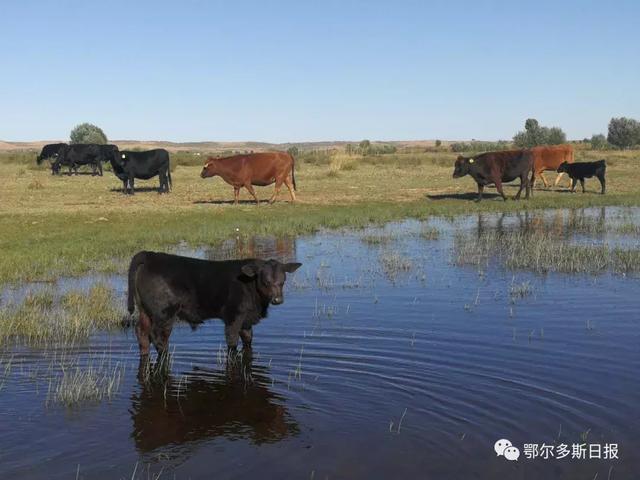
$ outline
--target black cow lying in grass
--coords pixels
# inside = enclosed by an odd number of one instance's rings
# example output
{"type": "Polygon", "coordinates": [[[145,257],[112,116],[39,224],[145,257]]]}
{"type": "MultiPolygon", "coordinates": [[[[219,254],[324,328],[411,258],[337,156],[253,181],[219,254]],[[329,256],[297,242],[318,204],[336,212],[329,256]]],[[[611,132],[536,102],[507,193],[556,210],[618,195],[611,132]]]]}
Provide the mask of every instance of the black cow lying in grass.
{"type": "Polygon", "coordinates": [[[468,175],[472,176],[478,185],[478,195],[477,202],[481,201],[484,187],[490,184],[495,184],[497,191],[506,202],[506,197],[503,191],[502,184],[520,178],[520,187],[514,199],[518,200],[523,189],[526,189],[526,200],[532,193],[532,187],[534,180],[534,159],[530,152],[523,150],[511,150],[507,151],[490,152],[467,158],[459,155],[455,163],[453,177],[458,178],[468,175]]]}
{"type": "Polygon", "coordinates": [[[266,317],[269,304],[278,305],[283,303],[283,286],[286,279],[286,272],[293,272],[300,267],[300,263],[283,264],[274,260],[251,259],[224,261],[209,261],[161,253],[141,251],[132,258],[128,275],[128,310],[132,314],[136,305],[140,314],[136,330],[141,356],[148,355],[151,342],[160,355],[167,351],[169,338],[175,320],[183,320],[195,328],[207,318],[221,318],[225,324],[225,336],[229,351],[235,350],[240,337],[245,348],[251,348],[253,326],[266,317]]]}
{"type": "Polygon", "coordinates": [[[578,180],[580,181],[583,193],[585,193],[585,178],[591,178],[595,176],[598,178],[601,184],[601,194],[605,194],[606,188],[605,176],[606,172],[606,163],[604,159],[592,162],[585,162],[571,163],[564,162],[558,167],[557,172],[560,173],[567,173],[572,180],[571,192],[574,193],[578,180]]]}
{"type": "Polygon", "coordinates": [[[168,193],[171,188],[170,160],[169,153],[164,149],[155,149],[153,150],[139,152],[133,151],[121,151],[116,155],[112,156],[110,160],[114,174],[123,182],[123,193],[134,194],[134,178],[147,180],[159,175],[160,183],[158,193],[168,193]]]}

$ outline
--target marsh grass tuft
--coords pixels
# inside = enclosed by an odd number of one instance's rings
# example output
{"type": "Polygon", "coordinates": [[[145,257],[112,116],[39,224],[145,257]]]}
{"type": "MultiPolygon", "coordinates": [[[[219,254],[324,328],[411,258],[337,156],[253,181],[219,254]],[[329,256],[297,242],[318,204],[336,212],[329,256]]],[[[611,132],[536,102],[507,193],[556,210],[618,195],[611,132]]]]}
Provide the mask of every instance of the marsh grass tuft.
{"type": "Polygon", "coordinates": [[[364,243],[370,245],[385,245],[393,242],[398,239],[398,235],[393,233],[373,233],[362,236],[360,240],[364,243]]]}
{"type": "Polygon", "coordinates": [[[78,364],[71,366],[62,366],[62,371],[60,375],[51,380],[47,396],[47,404],[60,404],[71,407],[87,403],[95,403],[104,400],[111,400],[118,392],[124,372],[124,368],[120,363],[112,364],[109,356],[105,355],[101,357],[91,357],[87,363],[82,365],[78,364]]]}
{"type": "Polygon", "coordinates": [[[512,301],[525,298],[533,294],[533,287],[530,281],[526,281],[516,283],[514,278],[509,288],[509,294],[512,301]]]}
{"type": "Polygon", "coordinates": [[[121,318],[115,304],[113,291],[106,285],[98,283],[87,292],[71,291],[57,299],[54,290],[46,289],[28,293],[19,305],[3,305],[0,309],[0,344],[14,343],[36,346],[42,346],[51,343],[73,343],[84,340],[97,330],[114,329],[120,326],[121,318]]]}
{"type": "Polygon", "coordinates": [[[427,240],[438,240],[440,235],[440,232],[436,227],[425,225],[421,228],[420,235],[420,237],[427,240]]]}
{"type": "Polygon", "coordinates": [[[400,274],[405,273],[411,270],[413,263],[411,259],[400,254],[400,253],[392,251],[383,251],[379,258],[383,272],[392,282],[395,281],[400,274]]]}
{"type": "Polygon", "coordinates": [[[478,236],[463,234],[454,236],[454,260],[456,264],[487,265],[493,258],[508,269],[529,270],[539,273],[551,272],[596,274],[610,271],[616,273],[640,272],[640,249],[628,247],[612,247],[608,245],[576,244],[569,243],[560,236],[555,236],[549,231],[528,231],[524,230],[499,232],[493,231],[483,233],[478,236]]]}

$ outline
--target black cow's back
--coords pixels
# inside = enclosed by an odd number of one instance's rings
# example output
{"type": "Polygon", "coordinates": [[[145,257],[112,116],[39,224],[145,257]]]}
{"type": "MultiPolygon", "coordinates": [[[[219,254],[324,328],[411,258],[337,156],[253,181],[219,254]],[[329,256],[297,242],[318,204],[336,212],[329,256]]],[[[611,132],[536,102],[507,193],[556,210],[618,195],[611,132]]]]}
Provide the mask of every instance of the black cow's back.
{"type": "Polygon", "coordinates": [[[124,188],[125,192],[133,193],[134,189],[133,181],[136,179],[148,180],[156,176],[160,176],[160,192],[168,192],[171,188],[170,159],[168,151],[164,149],[156,149],[147,151],[119,151],[117,155],[111,159],[112,167],[115,175],[124,182],[124,188]]]}

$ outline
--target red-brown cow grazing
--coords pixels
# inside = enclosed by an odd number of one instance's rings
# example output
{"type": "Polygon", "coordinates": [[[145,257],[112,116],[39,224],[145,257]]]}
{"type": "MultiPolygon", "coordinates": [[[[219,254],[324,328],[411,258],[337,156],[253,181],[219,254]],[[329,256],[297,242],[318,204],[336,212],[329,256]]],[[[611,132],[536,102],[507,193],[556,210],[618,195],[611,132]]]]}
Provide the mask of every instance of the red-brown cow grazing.
{"type": "MultiPolygon", "coordinates": [[[[534,147],[528,150],[532,153],[534,159],[535,177],[541,177],[545,187],[550,187],[542,173],[546,170],[551,170],[556,171],[563,162],[574,163],[574,148],[570,145],[555,145],[553,146],[544,146],[534,147]]],[[[561,178],[564,173],[560,172],[557,176],[553,186],[557,186],[561,178]]]]}
{"type": "Polygon", "coordinates": [[[520,187],[514,199],[518,200],[523,189],[527,189],[525,198],[529,198],[534,178],[533,171],[533,158],[529,151],[523,150],[489,152],[467,158],[459,156],[455,163],[453,178],[459,178],[468,175],[472,176],[478,185],[478,202],[482,199],[482,195],[485,185],[495,184],[497,190],[506,202],[506,197],[503,192],[502,183],[510,182],[518,178],[520,179],[520,187]],[[528,179],[531,172],[532,178],[528,179]]]}
{"type": "Polygon", "coordinates": [[[265,186],[275,183],[275,191],[269,201],[271,203],[275,202],[283,183],[287,186],[291,196],[291,201],[295,202],[295,194],[296,186],[294,172],[294,159],[288,152],[265,152],[259,153],[243,154],[219,158],[209,157],[201,173],[202,178],[212,177],[217,175],[234,187],[234,203],[238,203],[240,188],[245,187],[253,197],[258,205],[259,201],[252,185],[265,186]]]}

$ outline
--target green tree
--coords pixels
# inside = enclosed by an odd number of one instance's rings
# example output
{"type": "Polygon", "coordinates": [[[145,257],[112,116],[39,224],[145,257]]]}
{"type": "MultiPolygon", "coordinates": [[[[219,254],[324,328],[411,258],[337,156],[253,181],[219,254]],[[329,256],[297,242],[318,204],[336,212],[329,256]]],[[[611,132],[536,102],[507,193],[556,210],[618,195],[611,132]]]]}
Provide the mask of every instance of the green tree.
{"type": "Polygon", "coordinates": [[[82,123],[73,128],[70,134],[70,142],[73,144],[106,144],[108,141],[106,136],[102,129],[90,123],[82,123]]]}
{"type": "Polygon", "coordinates": [[[368,155],[368,152],[369,154],[371,148],[371,144],[369,140],[366,139],[361,141],[359,145],[360,153],[364,156],[368,155]]]}
{"type": "Polygon", "coordinates": [[[546,130],[543,135],[544,137],[544,144],[551,145],[557,145],[566,143],[566,134],[558,127],[551,127],[546,130]]]}
{"type": "Polygon", "coordinates": [[[640,144],[640,123],[634,119],[623,117],[618,118],[612,118],[609,123],[607,140],[611,144],[623,149],[628,148],[636,144],[640,144]]]}
{"type": "Polygon", "coordinates": [[[442,144],[441,140],[437,139],[435,142],[435,145],[438,149],[442,144]]]}
{"type": "Polygon", "coordinates": [[[590,142],[592,149],[601,150],[601,149],[605,149],[608,145],[607,138],[602,134],[595,134],[591,136],[590,142]]]}
{"type": "Polygon", "coordinates": [[[540,145],[552,145],[566,143],[566,134],[558,127],[548,127],[540,126],[538,120],[531,118],[526,120],[525,125],[525,130],[516,133],[513,138],[515,145],[522,148],[529,148],[540,145]]]}
{"type": "Polygon", "coordinates": [[[295,158],[298,156],[299,152],[299,151],[298,147],[294,145],[288,148],[287,151],[291,156],[295,158]]]}

